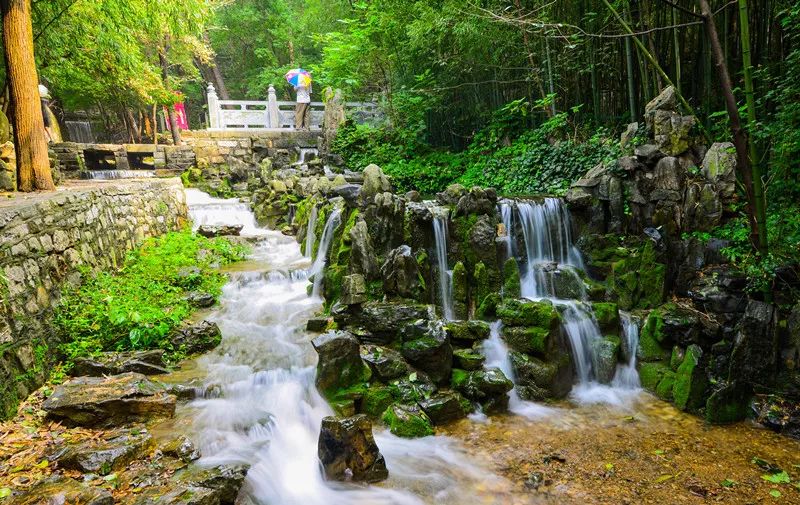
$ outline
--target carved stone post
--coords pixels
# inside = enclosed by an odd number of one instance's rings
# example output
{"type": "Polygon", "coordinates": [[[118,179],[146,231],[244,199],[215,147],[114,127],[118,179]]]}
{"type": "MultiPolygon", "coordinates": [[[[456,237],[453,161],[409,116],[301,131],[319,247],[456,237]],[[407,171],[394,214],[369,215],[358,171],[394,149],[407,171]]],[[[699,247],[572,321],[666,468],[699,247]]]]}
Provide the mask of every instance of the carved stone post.
{"type": "Polygon", "coordinates": [[[274,87],[275,86],[271,84],[268,89],[268,110],[269,128],[281,128],[280,119],[280,113],[277,100],[276,92],[274,87]]]}
{"type": "Polygon", "coordinates": [[[220,129],[218,97],[214,85],[209,82],[207,89],[207,100],[208,108],[209,128],[211,129],[220,129]]]}

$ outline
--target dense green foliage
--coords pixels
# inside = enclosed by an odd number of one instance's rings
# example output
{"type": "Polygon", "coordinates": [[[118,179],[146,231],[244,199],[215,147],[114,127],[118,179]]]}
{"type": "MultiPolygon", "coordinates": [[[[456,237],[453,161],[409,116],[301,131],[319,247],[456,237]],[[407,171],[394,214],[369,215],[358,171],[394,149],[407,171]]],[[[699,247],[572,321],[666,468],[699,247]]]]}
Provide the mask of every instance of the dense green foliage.
{"type": "Polygon", "coordinates": [[[178,354],[181,349],[172,349],[169,339],[170,334],[193,310],[186,298],[189,292],[207,293],[218,296],[226,278],[215,267],[243,258],[246,252],[242,246],[236,246],[224,239],[207,239],[187,230],[148,240],[139,248],[129,254],[123,267],[117,272],[84,273],[86,279],[80,286],[67,289],[56,311],[54,321],[56,329],[63,344],[61,349],[68,360],[102,351],[161,348],[178,354]]]}
{"type": "Polygon", "coordinates": [[[449,184],[458,182],[467,186],[477,185],[493,187],[506,194],[541,193],[563,194],[574,180],[601,161],[609,161],[621,155],[618,144],[606,131],[600,130],[590,136],[588,132],[580,132],[575,129],[568,113],[560,113],[535,128],[526,128],[525,123],[530,107],[523,99],[508,104],[496,112],[488,126],[477,133],[465,151],[456,153],[430,147],[409,129],[348,124],[340,131],[333,148],[342,154],[348,166],[355,169],[362,169],[370,163],[377,163],[391,176],[398,187],[404,190],[416,189],[426,195],[441,191],[449,184]]]}

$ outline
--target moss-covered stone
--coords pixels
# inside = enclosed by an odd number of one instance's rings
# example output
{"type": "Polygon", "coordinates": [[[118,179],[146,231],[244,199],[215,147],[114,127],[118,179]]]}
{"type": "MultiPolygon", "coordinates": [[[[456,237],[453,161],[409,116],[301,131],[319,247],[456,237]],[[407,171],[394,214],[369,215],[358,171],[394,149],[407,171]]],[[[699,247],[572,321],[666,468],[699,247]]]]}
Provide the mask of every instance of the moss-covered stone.
{"type": "Polygon", "coordinates": [[[682,410],[687,410],[694,411],[705,405],[706,400],[706,392],[708,385],[708,381],[706,374],[701,365],[701,361],[703,354],[702,349],[696,345],[690,345],[687,349],[684,359],[677,371],[673,391],[673,396],[676,407],[682,410]]]}
{"type": "Polygon", "coordinates": [[[501,296],[497,293],[490,293],[481,301],[475,315],[480,319],[489,320],[496,320],[497,316],[497,308],[501,301],[501,296]]]}
{"type": "Polygon", "coordinates": [[[394,404],[387,408],[382,417],[383,422],[387,425],[392,433],[398,436],[406,438],[417,438],[432,435],[434,433],[431,420],[419,407],[394,404]]]}
{"type": "Polygon", "coordinates": [[[364,393],[361,403],[361,411],[373,418],[380,418],[387,408],[392,404],[394,400],[391,388],[384,386],[371,386],[364,393]]]}
{"type": "Polygon", "coordinates": [[[467,321],[447,321],[445,329],[451,340],[458,341],[454,345],[460,342],[469,345],[473,342],[488,339],[491,331],[489,323],[477,320],[469,320],[467,321]]]}
{"type": "Polygon", "coordinates": [[[620,338],[615,335],[612,335],[596,340],[592,343],[594,358],[595,375],[597,380],[601,383],[610,383],[614,376],[619,359],[621,344],[620,338]]]}
{"type": "Polygon", "coordinates": [[[613,263],[608,287],[610,296],[618,302],[620,308],[624,310],[655,308],[663,302],[666,270],[665,264],[657,262],[655,250],[651,241],[647,241],[639,250],[634,252],[626,258],[613,263]]]}
{"type": "Polygon", "coordinates": [[[560,317],[557,310],[551,302],[547,300],[537,301],[532,301],[516,299],[505,299],[497,308],[497,315],[503,322],[506,326],[522,326],[546,328],[558,328],[560,321],[560,317]]]}
{"type": "Polygon", "coordinates": [[[503,296],[510,298],[519,298],[521,295],[521,284],[519,268],[515,258],[512,257],[506,260],[503,270],[503,296]]]}
{"type": "Polygon", "coordinates": [[[483,262],[479,262],[475,266],[473,273],[473,303],[476,305],[480,304],[491,291],[489,283],[489,275],[486,266],[483,262]]]}
{"type": "Polygon", "coordinates": [[[620,319],[618,305],[614,303],[604,302],[596,302],[592,304],[594,315],[601,330],[605,334],[609,334],[618,333],[620,328],[620,319]]]}
{"type": "Polygon", "coordinates": [[[451,372],[451,379],[450,383],[452,388],[459,390],[463,387],[466,382],[468,378],[468,372],[462,369],[454,368],[451,372]]]}
{"type": "Polygon", "coordinates": [[[550,328],[532,327],[517,327],[509,326],[503,328],[502,332],[503,338],[513,350],[520,352],[537,355],[544,357],[550,347],[550,337],[552,333],[550,328]]]}
{"type": "Polygon", "coordinates": [[[453,352],[454,362],[455,366],[465,370],[477,370],[482,368],[485,358],[482,354],[472,349],[458,349],[453,352]]]}
{"type": "Polygon", "coordinates": [[[668,359],[671,353],[669,349],[665,349],[661,343],[665,338],[663,330],[663,318],[659,310],[653,310],[649,315],[640,333],[639,345],[637,351],[637,357],[641,362],[654,361],[660,361],[668,359]]]}
{"type": "Polygon", "coordinates": [[[749,411],[750,395],[748,390],[736,383],[732,383],[727,385],[716,391],[707,399],[705,406],[705,418],[709,423],[718,424],[725,424],[744,420],[747,416],[749,411]]]}
{"type": "Polygon", "coordinates": [[[655,392],[657,396],[663,400],[668,401],[673,401],[673,389],[675,381],[676,375],[672,370],[666,370],[662,378],[656,387],[655,392]]]}
{"type": "Polygon", "coordinates": [[[466,302],[468,295],[468,282],[466,269],[463,263],[459,261],[454,266],[452,273],[453,297],[456,302],[466,302]]]}
{"type": "Polygon", "coordinates": [[[659,384],[667,373],[671,371],[667,365],[662,362],[646,362],[640,364],[639,373],[640,381],[643,388],[655,393],[659,384]]]}

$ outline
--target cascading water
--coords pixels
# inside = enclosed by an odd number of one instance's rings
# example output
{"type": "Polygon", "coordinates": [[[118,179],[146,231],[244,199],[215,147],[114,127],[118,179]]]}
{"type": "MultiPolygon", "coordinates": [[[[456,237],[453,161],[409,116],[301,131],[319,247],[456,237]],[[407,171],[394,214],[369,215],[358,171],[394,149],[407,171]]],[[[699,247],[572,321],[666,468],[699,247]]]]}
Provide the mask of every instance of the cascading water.
{"type": "Polygon", "coordinates": [[[637,360],[636,351],[638,347],[639,337],[639,322],[631,315],[624,312],[620,312],[622,328],[622,333],[625,343],[624,349],[628,352],[628,362],[618,367],[614,378],[612,381],[612,386],[623,389],[634,390],[640,388],[641,385],[639,376],[636,368],[637,360]]]}
{"type": "Polygon", "coordinates": [[[299,148],[298,160],[293,164],[298,165],[302,165],[306,164],[310,161],[315,159],[319,157],[319,152],[317,148],[299,148]]]}
{"type": "Polygon", "coordinates": [[[308,223],[307,228],[305,243],[304,255],[309,258],[313,258],[313,246],[316,240],[316,236],[315,232],[318,215],[318,210],[316,204],[312,208],[308,223]]]}
{"type": "Polygon", "coordinates": [[[195,189],[186,189],[185,193],[190,216],[195,230],[202,225],[209,225],[213,226],[230,224],[243,226],[241,236],[258,236],[264,234],[264,230],[258,227],[255,218],[248,205],[236,199],[224,199],[212,198],[207,194],[195,189]]]}
{"type": "Polygon", "coordinates": [[[437,208],[433,208],[433,226],[435,241],[435,252],[437,263],[440,296],[444,320],[450,320],[454,319],[452,283],[452,272],[448,267],[448,258],[447,243],[449,235],[448,226],[448,220],[449,218],[447,209],[437,208]]]}
{"type": "Polygon", "coordinates": [[[319,297],[322,284],[324,269],[327,263],[329,249],[333,239],[335,231],[341,223],[341,208],[334,208],[328,218],[320,240],[319,247],[316,258],[309,272],[313,277],[313,285],[312,296],[319,297]]]}
{"type": "Polygon", "coordinates": [[[155,171],[151,170],[88,170],[80,173],[80,179],[99,180],[114,180],[130,178],[150,178],[155,176],[155,171]]]}
{"type": "MultiPolygon", "coordinates": [[[[507,346],[500,336],[502,325],[501,321],[497,321],[491,324],[490,338],[483,342],[483,352],[486,358],[484,368],[499,368],[503,373],[507,377],[516,385],[516,380],[507,346]]],[[[515,414],[520,415],[529,419],[535,419],[540,418],[555,412],[554,410],[535,403],[522,400],[519,395],[515,387],[508,393],[509,399],[509,411],[515,414]]]]}
{"type": "MultiPolygon", "coordinates": [[[[391,477],[379,487],[324,481],[317,456],[317,441],[322,417],[334,414],[314,386],[316,355],[304,330],[306,321],[321,309],[320,298],[307,296],[308,261],[292,238],[273,230],[258,229],[259,241],[254,245],[252,271],[231,273],[231,280],[223,289],[219,309],[208,318],[219,324],[223,337],[221,346],[198,361],[198,368],[207,374],[200,391],[207,392],[204,396],[179,409],[174,425],[189,427],[189,435],[202,452],[201,465],[248,464],[250,469],[237,502],[255,505],[419,505],[426,503],[461,504],[479,499],[481,503],[498,504],[506,503],[511,484],[481,467],[467,462],[468,457],[453,439],[438,436],[414,440],[401,439],[386,432],[376,431],[375,439],[386,460],[391,477]]],[[[208,217],[214,208],[214,220],[226,225],[242,223],[242,211],[235,200],[220,200],[194,194],[188,198],[191,216],[208,217]]]]}
{"type": "MultiPolygon", "coordinates": [[[[524,267],[521,273],[521,296],[532,299],[548,299],[558,306],[561,312],[563,332],[569,343],[578,381],[572,392],[573,398],[583,403],[605,403],[622,404],[627,391],[636,391],[638,387],[638,374],[635,367],[635,362],[618,366],[610,387],[599,383],[599,350],[604,339],[589,304],[585,303],[586,293],[577,270],[583,268],[583,262],[579,251],[573,243],[569,211],[559,198],[545,198],[543,202],[517,202],[516,207],[525,245],[524,267]],[[572,289],[568,297],[556,287],[556,275],[565,276],[576,289],[572,289]]],[[[501,206],[501,217],[505,222],[507,218],[501,206]]],[[[627,325],[625,329],[626,333],[632,325],[627,325]]],[[[638,344],[638,332],[636,338],[638,344]]]]}
{"type": "Polygon", "coordinates": [[[70,141],[80,143],[94,143],[95,139],[92,132],[91,123],[87,121],[65,121],[68,135],[70,141]]]}

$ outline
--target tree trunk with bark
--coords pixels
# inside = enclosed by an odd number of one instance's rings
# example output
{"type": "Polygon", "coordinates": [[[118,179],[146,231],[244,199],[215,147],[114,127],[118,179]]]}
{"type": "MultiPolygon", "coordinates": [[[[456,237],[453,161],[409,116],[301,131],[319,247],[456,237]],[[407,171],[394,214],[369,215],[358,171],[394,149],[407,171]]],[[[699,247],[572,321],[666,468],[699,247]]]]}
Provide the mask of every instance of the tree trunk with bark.
{"type": "Polygon", "coordinates": [[[46,134],[38,85],[38,77],[35,65],[30,0],[0,0],[0,8],[2,12],[3,43],[11,103],[11,113],[10,118],[14,128],[14,142],[16,151],[17,173],[17,187],[19,191],[50,190],[55,189],[50,167],[46,134]]]}
{"type": "MultiPolygon", "coordinates": [[[[173,104],[170,104],[167,108],[167,118],[172,136],[174,145],[180,145],[181,139],[180,129],[178,125],[175,110],[173,104]]],[[[165,40],[164,47],[159,52],[159,60],[161,67],[163,80],[165,88],[169,90],[168,80],[169,66],[167,56],[167,52],[169,49],[169,42],[165,40]]]]}
{"type": "Polygon", "coordinates": [[[729,118],[730,126],[737,155],[737,171],[741,182],[745,190],[748,206],[747,213],[750,226],[750,239],[754,249],[763,255],[767,254],[766,241],[766,220],[759,220],[757,216],[758,200],[764,201],[763,188],[760,184],[758,186],[762,194],[757,195],[754,185],[754,175],[750,161],[748,135],[742,124],[733,88],[711,9],[707,0],[699,0],[701,10],[711,47],[715,65],[729,118]]]}

